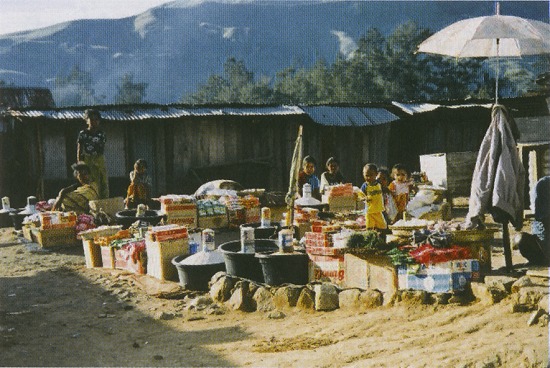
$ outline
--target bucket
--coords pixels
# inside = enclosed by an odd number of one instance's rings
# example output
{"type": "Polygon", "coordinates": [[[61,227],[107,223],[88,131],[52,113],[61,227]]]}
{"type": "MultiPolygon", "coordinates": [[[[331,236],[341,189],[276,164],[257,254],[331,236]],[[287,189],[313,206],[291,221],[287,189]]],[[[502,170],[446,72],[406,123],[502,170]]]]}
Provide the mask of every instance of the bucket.
{"type": "Polygon", "coordinates": [[[135,222],[139,220],[143,222],[147,222],[151,226],[157,225],[165,216],[161,214],[155,210],[146,210],[144,215],[137,217],[136,215],[137,209],[131,209],[129,210],[124,210],[117,212],[115,216],[117,224],[122,225],[124,230],[128,228],[135,222]]]}
{"type": "Polygon", "coordinates": [[[304,285],[309,282],[308,265],[309,257],[304,253],[274,253],[272,254],[256,254],[256,258],[258,259],[261,266],[265,284],[276,286],[289,283],[289,284],[304,285]]]}
{"type": "Polygon", "coordinates": [[[27,215],[25,214],[21,214],[19,213],[25,209],[23,208],[19,209],[18,209],[14,212],[10,212],[9,215],[11,218],[13,226],[16,230],[21,230],[22,228],[22,223],[24,219],[27,215]]]}
{"type": "Polygon", "coordinates": [[[0,211],[0,228],[5,228],[14,226],[14,223],[10,214],[16,211],[14,208],[12,211],[0,211]]]}
{"type": "Polygon", "coordinates": [[[220,271],[225,271],[225,263],[220,263],[200,265],[181,265],[180,262],[188,256],[182,255],[173,258],[171,262],[177,269],[180,285],[187,290],[200,291],[209,291],[209,286],[208,284],[214,274],[220,271]]]}
{"type": "Polygon", "coordinates": [[[261,227],[261,223],[260,222],[257,222],[253,223],[248,223],[240,225],[241,230],[243,228],[250,227],[254,228],[254,235],[255,239],[276,239],[279,228],[278,226],[273,226],[261,227]]]}
{"type": "MultiPolygon", "coordinates": [[[[262,268],[254,253],[240,253],[241,247],[240,239],[236,241],[232,241],[221,244],[218,249],[223,253],[224,257],[227,274],[238,277],[244,278],[263,283],[264,280],[262,268]]],[[[256,253],[272,253],[278,251],[277,241],[268,239],[255,239],[255,249],[256,253]]]]}

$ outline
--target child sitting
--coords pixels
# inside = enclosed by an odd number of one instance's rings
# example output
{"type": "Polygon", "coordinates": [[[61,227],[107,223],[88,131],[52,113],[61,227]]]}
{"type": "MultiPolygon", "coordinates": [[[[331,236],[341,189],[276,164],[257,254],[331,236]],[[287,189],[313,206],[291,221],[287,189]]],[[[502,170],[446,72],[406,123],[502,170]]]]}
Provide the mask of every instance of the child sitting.
{"type": "Polygon", "coordinates": [[[397,218],[402,218],[403,214],[405,211],[410,198],[410,191],[414,188],[414,184],[409,180],[409,171],[404,165],[400,164],[395,164],[392,169],[392,173],[394,180],[390,183],[388,187],[392,194],[394,199],[397,206],[398,213],[397,218]]]}
{"type": "Polygon", "coordinates": [[[376,179],[378,173],[378,169],[376,165],[368,162],[363,169],[363,175],[365,182],[361,187],[361,191],[366,195],[365,212],[366,229],[374,229],[384,231],[387,229],[387,223],[383,215],[384,209],[384,203],[382,186],[376,179]]]}
{"type": "Polygon", "coordinates": [[[298,184],[299,194],[301,197],[302,193],[303,185],[307,183],[311,184],[312,193],[312,197],[321,200],[320,191],[320,182],[318,177],[314,174],[316,162],[314,158],[309,155],[303,158],[302,165],[302,171],[300,171],[298,178],[298,184]]]}
{"type": "Polygon", "coordinates": [[[127,196],[125,200],[126,208],[136,208],[140,204],[149,205],[151,198],[151,178],[147,174],[147,162],[142,159],[138,159],[134,165],[134,170],[129,174],[130,178],[130,184],[127,191],[127,196]]]}
{"type": "Polygon", "coordinates": [[[323,172],[321,176],[321,194],[325,192],[329,186],[340,184],[344,182],[343,176],[339,170],[339,162],[333,157],[331,157],[327,160],[326,165],[327,171],[323,172]]]}

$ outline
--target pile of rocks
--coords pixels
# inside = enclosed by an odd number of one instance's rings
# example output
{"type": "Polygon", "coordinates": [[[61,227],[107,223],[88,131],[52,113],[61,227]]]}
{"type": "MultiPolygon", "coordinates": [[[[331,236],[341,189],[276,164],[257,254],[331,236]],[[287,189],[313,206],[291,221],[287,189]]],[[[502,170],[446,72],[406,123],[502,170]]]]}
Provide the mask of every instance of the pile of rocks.
{"type": "Polygon", "coordinates": [[[549,279],[548,269],[527,270],[526,275],[521,277],[501,276],[486,276],[484,283],[472,282],[470,291],[452,294],[440,294],[423,291],[401,290],[392,296],[392,300],[384,300],[384,294],[377,290],[363,290],[356,288],[343,289],[331,283],[313,283],[306,285],[286,285],[275,287],[231,276],[223,272],[215,273],[210,282],[210,296],[214,303],[220,303],[231,309],[249,312],[257,311],[268,312],[296,308],[307,311],[331,311],[339,308],[346,309],[364,310],[399,303],[411,305],[442,304],[465,304],[476,302],[488,305],[498,303],[508,297],[512,298],[512,312],[534,312],[528,324],[548,323],[549,303],[549,279]]]}
{"type": "Polygon", "coordinates": [[[305,285],[286,285],[274,287],[231,276],[223,272],[219,272],[212,277],[210,284],[210,296],[215,302],[224,303],[231,309],[249,312],[256,311],[266,312],[290,308],[297,308],[308,311],[328,311],[343,308],[368,309],[383,305],[383,298],[382,293],[376,290],[363,291],[358,289],[350,289],[342,290],[330,283],[316,283],[305,285]]]}

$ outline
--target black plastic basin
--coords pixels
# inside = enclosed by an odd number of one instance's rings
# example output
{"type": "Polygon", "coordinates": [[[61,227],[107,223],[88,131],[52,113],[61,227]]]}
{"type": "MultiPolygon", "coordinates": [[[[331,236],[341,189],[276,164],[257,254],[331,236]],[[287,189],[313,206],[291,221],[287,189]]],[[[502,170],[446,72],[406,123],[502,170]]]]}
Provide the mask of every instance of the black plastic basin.
{"type": "Polygon", "coordinates": [[[16,230],[20,230],[22,229],[22,225],[24,218],[28,215],[18,213],[24,210],[24,208],[20,208],[13,212],[10,212],[9,215],[11,218],[13,226],[16,230]]]}
{"type": "Polygon", "coordinates": [[[308,283],[309,279],[309,273],[308,266],[309,258],[307,254],[303,253],[277,253],[279,252],[271,254],[256,254],[255,256],[259,261],[261,265],[265,283],[272,286],[276,286],[284,284],[289,284],[304,285],[308,283]]]}
{"type": "Polygon", "coordinates": [[[255,239],[277,239],[280,228],[279,226],[275,226],[261,227],[261,223],[259,222],[255,222],[257,223],[248,223],[241,225],[240,226],[241,230],[244,227],[250,227],[254,228],[254,235],[255,239]]]}
{"type": "Polygon", "coordinates": [[[143,222],[153,226],[158,224],[164,217],[164,215],[155,210],[147,210],[143,216],[136,217],[137,209],[129,209],[117,212],[115,216],[117,224],[122,225],[124,229],[128,228],[135,222],[139,220],[143,222]]]}
{"type": "Polygon", "coordinates": [[[14,209],[9,211],[4,212],[0,212],[0,228],[5,228],[14,226],[14,223],[12,217],[9,215],[17,210],[14,209]]]}
{"type": "MultiPolygon", "coordinates": [[[[239,239],[238,241],[232,241],[221,244],[218,249],[223,253],[224,257],[227,274],[238,277],[244,278],[263,283],[264,280],[262,268],[254,253],[240,253],[241,247],[241,243],[239,239]]],[[[255,239],[255,247],[256,253],[272,253],[278,251],[277,241],[268,239],[255,239]]]]}
{"type": "Polygon", "coordinates": [[[225,263],[219,263],[200,265],[183,265],[179,263],[188,256],[182,255],[173,258],[171,262],[177,268],[179,279],[179,284],[184,288],[188,290],[199,291],[209,291],[209,286],[208,284],[213,275],[220,271],[226,271],[225,263]]]}

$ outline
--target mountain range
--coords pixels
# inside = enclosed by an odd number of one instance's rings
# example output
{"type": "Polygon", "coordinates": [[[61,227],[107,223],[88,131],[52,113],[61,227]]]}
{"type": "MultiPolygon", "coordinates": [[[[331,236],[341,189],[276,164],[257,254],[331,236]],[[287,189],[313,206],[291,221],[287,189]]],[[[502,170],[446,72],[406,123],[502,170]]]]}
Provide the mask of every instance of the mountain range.
{"type": "MultiPolygon", "coordinates": [[[[494,2],[490,1],[216,1],[181,0],[165,4],[132,17],[119,19],[75,20],[36,30],[0,35],[0,80],[19,86],[53,87],[55,77],[66,75],[76,66],[90,73],[96,95],[103,95],[107,103],[112,101],[122,76],[129,73],[134,74],[134,81],[148,83],[145,100],[154,103],[170,103],[179,101],[183,95],[194,92],[212,74],[222,74],[224,62],[230,57],[243,60],[247,68],[258,76],[274,77],[277,72],[288,67],[309,67],[321,58],[331,63],[339,55],[348,56],[355,50],[356,42],[370,27],[376,27],[384,34],[390,34],[398,25],[410,20],[434,32],[460,19],[494,14],[494,2]]],[[[501,2],[501,14],[518,16],[548,22],[549,12],[548,2],[507,2],[501,2]]]]}

